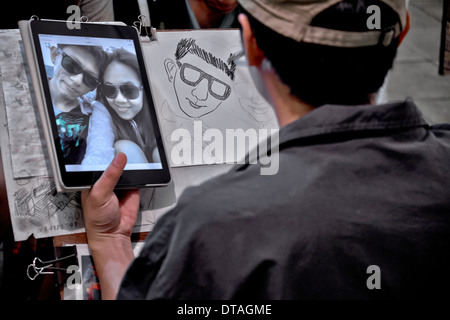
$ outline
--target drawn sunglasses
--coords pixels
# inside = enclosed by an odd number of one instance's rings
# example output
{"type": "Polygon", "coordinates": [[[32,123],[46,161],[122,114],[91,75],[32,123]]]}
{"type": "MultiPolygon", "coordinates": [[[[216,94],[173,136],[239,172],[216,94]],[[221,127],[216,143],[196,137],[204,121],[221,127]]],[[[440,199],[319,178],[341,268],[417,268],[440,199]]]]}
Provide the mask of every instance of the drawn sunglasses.
{"type": "Polygon", "coordinates": [[[231,87],[227,84],[206,73],[200,69],[188,63],[179,63],[180,69],[180,76],[183,82],[191,86],[197,86],[205,77],[208,81],[208,89],[210,94],[214,97],[219,100],[226,100],[231,92],[231,87]]]}
{"type": "Polygon", "coordinates": [[[75,60],[60,49],[58,49],[58,52],[62,54],[62,58],[61,63],[62,67],[68,72],[74,75],[77,75],[81,73],[83,74],[83,82],[88,88],[93,89],[97,87],[100,83],[95,76],[89,73],[82,68],[75,60]]]}
{"type": "Polygon", "coordinates": [[[102,86],[105,96],[110,99],[115,99],[118,95],[119,90],[126,99],[128,99],[132,100],[138,98],[143,87],[143,86],[138,87],[132,84],[125,84],[117,85],[107,84],[103,84],[102,86]]]}

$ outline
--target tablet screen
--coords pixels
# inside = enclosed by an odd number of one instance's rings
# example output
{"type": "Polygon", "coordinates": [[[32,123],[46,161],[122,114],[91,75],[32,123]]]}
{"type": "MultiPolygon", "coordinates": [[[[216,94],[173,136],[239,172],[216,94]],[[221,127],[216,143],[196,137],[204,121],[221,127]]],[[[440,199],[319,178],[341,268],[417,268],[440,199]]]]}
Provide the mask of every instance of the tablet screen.
{"type": "Polygon", "coordinates": [[[117,152],[125,152],[128,161],[124,171],[129,173],[123,183],[129,185],[164,184],[168,176],[168,169],[144,64],[141,51],[133,31],[129,27],[90,25],[86,35],[69,31],[63,27],[61,23],[40,21],[33,34],[42,83],[55,151],[64,185],[90,185],[109,164],[117,152]],[[162,174],[142,174],[151,171],[167,171],[162,174]],[[44,25],[56,23],[60,30],[48,27],[44,25]]]}

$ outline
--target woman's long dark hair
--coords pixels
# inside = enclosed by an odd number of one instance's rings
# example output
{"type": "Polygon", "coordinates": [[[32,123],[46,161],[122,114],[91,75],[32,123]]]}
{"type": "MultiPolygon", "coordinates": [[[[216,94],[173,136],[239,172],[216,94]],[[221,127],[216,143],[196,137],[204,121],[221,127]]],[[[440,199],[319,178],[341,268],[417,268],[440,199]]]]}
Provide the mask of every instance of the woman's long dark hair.
{"type": "MultiPolygon", "coordinates": [[[[143,151],[148,161],[152,163],[152,153],[156,145],[156,141],[153,134],[153,127],[151,118],[145,93],[143,99],[143,106],[141,110],[133,119],[136,123],[142,140],[138,138],[130,120],[125,120],[119,117],[113,108],[109,104],[100,86],[97,95],[97,100],[103,103],[111,115],[114,125],[115,141],[122,140],[129,140],[135,142],[143,151]]],[[[101,75],[101,79],[103,79],[104,71],[112,62],[118,62],[130,67],[134,70],[141,80],[141,75],[139,65],[135,54],[129,52],[123,49],[116,49],[109,57],[103,68],[103,72],[101,75]]]]}

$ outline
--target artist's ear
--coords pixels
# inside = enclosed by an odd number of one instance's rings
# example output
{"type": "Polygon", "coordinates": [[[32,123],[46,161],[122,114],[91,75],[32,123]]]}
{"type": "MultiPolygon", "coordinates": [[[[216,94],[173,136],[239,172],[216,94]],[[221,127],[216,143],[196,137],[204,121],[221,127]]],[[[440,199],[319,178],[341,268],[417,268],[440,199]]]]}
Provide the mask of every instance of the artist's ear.
{"type": "Polygon", "coordinates": [[[242,27],[242,33],[243,41],[247,56],[247,59],[250,66],[254,66],[259,67],[265,58],[263,51],[259,48],[248,18],[246,15],[241,13],[238,18],[239,21],[242,27]]]}
{"type": "Polygon", "coordinates": [[[168,58],[164,60],[164,68],[166,72],[168,79],[172,83],[174,79],[177,71],[177,67],[176,62],[169,58],[168,58]]]}
{"type": "Polygon", "coordinates": [[[53,64],[55,64],[57,56],[58,56],[59,52],[58,53],[58,48],[54,46],[53,46],[51,47],[50,48],[50,57],[53,64]]]}

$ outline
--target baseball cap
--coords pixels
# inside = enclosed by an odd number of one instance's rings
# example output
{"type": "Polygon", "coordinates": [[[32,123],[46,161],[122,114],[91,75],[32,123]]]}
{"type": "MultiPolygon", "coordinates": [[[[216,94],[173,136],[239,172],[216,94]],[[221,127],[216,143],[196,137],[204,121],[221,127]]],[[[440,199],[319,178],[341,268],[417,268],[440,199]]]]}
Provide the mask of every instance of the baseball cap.
{"type": "Polygon", "coordinates": [[[256,19],[263,24],[282,35],[295,40],[310,43],[338,47],[357,47],[372,46],[380,44],[388,47],[394,38],[401,36],[402,31],[409,27],[405,0],[379,0],[393,9],[399,16],[400,22],[393,26],[379,30],[371,30],[360,32],[354,32],[328,29],[320,27],[312,26],[310,24],[314,17],[326,9],[342,1],[343,0],[238,0],[241,6],[256,19]]]}

